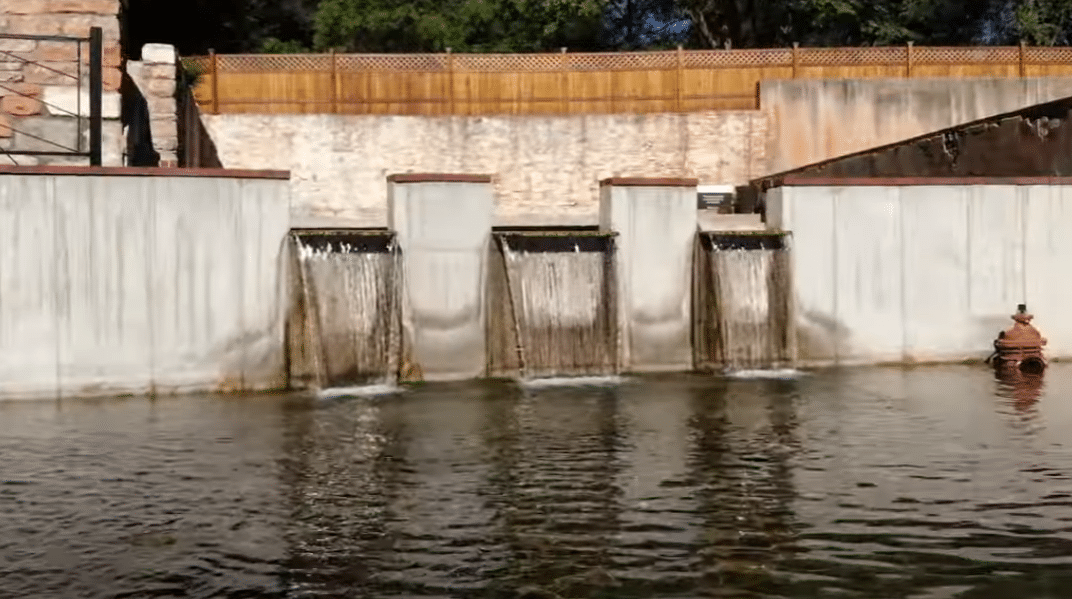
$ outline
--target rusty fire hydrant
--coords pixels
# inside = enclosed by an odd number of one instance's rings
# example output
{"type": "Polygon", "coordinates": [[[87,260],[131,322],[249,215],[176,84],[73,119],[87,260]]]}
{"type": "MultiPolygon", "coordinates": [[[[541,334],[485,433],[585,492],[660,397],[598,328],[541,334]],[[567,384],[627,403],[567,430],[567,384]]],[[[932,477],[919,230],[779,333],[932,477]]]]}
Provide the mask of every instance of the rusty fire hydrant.
{"type": "Polygon", "coordinates": [[[1045,369],[1047,364],[1041,348],[1046,345],[1047,341],[1035,327],[1030,324],[1034,316],[1026,312],[1026,304],[1019,304],[1016,312],[1011,318],[1015,321],[1013,326],[1006,330],[999,333],[998,337],[994,342],[994,352],[988,359],[997,369],[1016,368],[1024,372],[1035,373],[1040,373],[1045,369]]]}

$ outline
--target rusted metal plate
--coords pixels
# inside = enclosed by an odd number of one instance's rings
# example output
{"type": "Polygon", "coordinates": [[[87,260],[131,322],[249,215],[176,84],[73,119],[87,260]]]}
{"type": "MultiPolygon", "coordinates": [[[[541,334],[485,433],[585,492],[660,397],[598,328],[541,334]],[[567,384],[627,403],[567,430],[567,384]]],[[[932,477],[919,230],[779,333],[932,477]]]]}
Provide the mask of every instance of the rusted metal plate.
{"type": "Polygon", "coordinates": [[[178,177],[290,180],[290,171],[207,168],[171,168],[149,167],[108,167],[41,165],[0,165],[0,175],[52,175],[69,176],[178,177]]]}

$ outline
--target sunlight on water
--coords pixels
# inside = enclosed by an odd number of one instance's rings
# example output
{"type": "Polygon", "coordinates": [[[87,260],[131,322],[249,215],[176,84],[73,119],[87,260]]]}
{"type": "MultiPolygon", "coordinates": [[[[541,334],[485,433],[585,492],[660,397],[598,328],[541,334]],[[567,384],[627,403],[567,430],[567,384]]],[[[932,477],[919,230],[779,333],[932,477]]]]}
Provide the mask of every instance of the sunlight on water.
{"type": "Polygon", "coordinates": [[[337,387],[320,390],[316,393],[320,399],[334,399],[346,397],[373,397],[398,394],[403,392],[404,388],[396,385],[388,384],[374,384],[370,385],[347,387],[337,387]]]}
{"type": "Polygon", "coordinates": [[[761,369],[751,369],[747,370],[727,370],[722,374],[728,378],[743,379],[764,379],[787,380],[800,378],[809,375],[806,372],[794,369],[771,369],[767,370],[761,369]]]}
{"type": "Polygon", "coordinates": [[[1072,586],[1072,365],[1055,364],[1041,377],[1000,377],[989,368],[967,366],[812,370],[791,380],[743,381],[689,374],[417,385],[395,396],[391,385],[326,390],[342,399],[322,400],[310,393],[0,403],[0,557],[0,597],[112,599],[119,597],[184,597],[190,599],[401,597],[519,599],[673,598],[884,599],[896,597],[966,599],[1067,597],[1072,586]]]}
{"type": "Polygon", "coordinates": [[[629,379],[619,376],[581,376],[577,377],[557,377],[525,379],[518,380],[518,384],[525,388],[545,388],[549,387],[614,386],[628,382],[629,379]]]}

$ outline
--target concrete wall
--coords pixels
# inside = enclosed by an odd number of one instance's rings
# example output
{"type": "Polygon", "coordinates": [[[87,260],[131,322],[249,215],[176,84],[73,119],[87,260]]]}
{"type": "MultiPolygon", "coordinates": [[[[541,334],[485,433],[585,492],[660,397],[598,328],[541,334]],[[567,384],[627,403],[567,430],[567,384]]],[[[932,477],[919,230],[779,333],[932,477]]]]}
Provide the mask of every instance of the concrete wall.
{"type": "MultiPolygon", "coordinates": [[[[0,149],[28,151],[63,151],[56,144],[75,149],[80,136],[84,142],[83,150],[88,152],[88,120],[84,118],[80,129],[75,114],[88,118],[88,44],[82,43],[82,65],[79,69],[77,44],[71,42],[2,39],[0,45],[0,83],[5,89],[0,90],[0,149]],[[79,74],[82,79],[81,96],[77,86],[79,74]]],[[[0,5],[0,28],[6,34],[49,35],[88,37],[91,27],[102,27],[104,41],[102,109],[104,118],[102,158],[104,165],[119,166],[123,159],[122,127],[119,120],[122,52],[120,47],[119,0],[69,0],[62,2],[7,1],[0,5]]],[[[15,156],[12,160],[4,156],[4,162],[26,165],[47,164],[89,164],[85,157],[15,156]]]]}
{"type": "Polygon", "coordinates": [[[598,181],[613,176],[692,177],[703,183],[743,183],[762,174],[765,119],[758,111],[644,115],[598,115],[563,117],[435,117],[303,115],[204,115],[205,125],[214,140],[222,165],[228,168],[275,168],[291,170],[296,225],[314,225],[328,222],[361,226],[386,225],[386,175],[398,172],[449,172],[494,174],[497,224],[598,224],[598,181]]]}
{"type": "Polygon", "coordinates": [[[283,385],[280,248],[288,229],[288,190],[286,181],[205,177],[118,176],[104,168],[89,175],[0,174],[0,238],[5,240],[5,251],[0,252],[0,398],[50,398],[73,395],[274,388],[283,385]]]}
{"type": "Polygon", "coordinates": [[[691,370],[693,359],[691,336],[692,317],[691,308],[694,244],[697,232],[696,187],[694,182],[676,185],[640,186],[633,184],[618,185],[610,181],[601,188],[601,230],[616,232],[619,306],[619,326],[622,342],[622,365],[628,371],[691,370]]]}
{"type": "Polygon", "coordinates": [[[766,157],[766,174],[776,173],[842,155],[892,143],[941,129],[1072,95],[1072,78],[986,79],[949,79],[763,80],[760,85],[760,105],[769,117],[766,157]]]}
{"type": "Polygon", "coordinates": [[[490,244],[493,197],[490,183],[427,180],[422,182],[392,182],[389,187],[390,227],[395,231],[402,254],[404,275],[402,313],[404,379],[434,381],[471,379],[483,377],[486,370],[485,295],[488,249],[490,244]]]}
{"type": "Polygon", "coordinates": [[[1072,286],[1067,270],[1072,253],[1072,186],[987,186],[783,187],[768,192],[769,225],[793,231],[793,261],[797,308],[799,354],[803,361],[854,363],[975,359],[986,358],[999,331],[1011,325],[1010,316],[1021,301],[1036,315],[1035,323],[1050,341],[1047,352],[1052,357],[1072,357],[1072,319],[1067,308],[1072,286]]]}

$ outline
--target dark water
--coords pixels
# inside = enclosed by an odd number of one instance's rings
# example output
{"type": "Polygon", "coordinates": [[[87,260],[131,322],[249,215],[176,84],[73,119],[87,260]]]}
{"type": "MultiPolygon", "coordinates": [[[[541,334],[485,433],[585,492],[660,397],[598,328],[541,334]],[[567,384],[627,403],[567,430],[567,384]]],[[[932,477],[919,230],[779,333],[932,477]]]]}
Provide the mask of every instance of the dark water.
{"type": "Polygon", "coordinates": [[[733,380],[683,376],[628,382],[615,388],[523,390],[508,384],[428,386],[387,398],[320,400],[308,397],[182,398],[0,404],[0,597],[554,597],[894,597],[1031,598],[1072,596],[1072,367],[1057,365],[1039,381],[1002,387],[985,368],[865,369],[817,373],[797,380],[733,380]]]}

